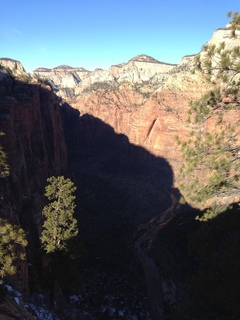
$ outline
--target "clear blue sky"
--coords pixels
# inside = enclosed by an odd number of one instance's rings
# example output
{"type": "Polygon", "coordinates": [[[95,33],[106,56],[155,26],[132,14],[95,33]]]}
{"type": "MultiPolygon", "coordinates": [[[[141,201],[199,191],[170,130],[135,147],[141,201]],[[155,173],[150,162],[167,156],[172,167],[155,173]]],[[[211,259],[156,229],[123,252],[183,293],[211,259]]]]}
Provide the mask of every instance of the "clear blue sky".
{"type": "Polygon", "coordinates": [[[111,65],[126,62],[135,56],[141,54],[147,54],[161,61],[171,63],[179,63],[183,56],[198,53],[217,28],[225,27],[229,20],[226,15],[228,11],[240,11],[240,5],[239,0],[169,0],[165,1],[157,0],[70,0],[66,1],[54,0],[2,0],[1,5],[0,30],[0,57],[6,57],[18,60],[22,63],[28,73],[39,67],[52,68],[62,64],[66,64],[75,67],[83,67],[90,70],[97,68],[108,69],[111,65]]]}

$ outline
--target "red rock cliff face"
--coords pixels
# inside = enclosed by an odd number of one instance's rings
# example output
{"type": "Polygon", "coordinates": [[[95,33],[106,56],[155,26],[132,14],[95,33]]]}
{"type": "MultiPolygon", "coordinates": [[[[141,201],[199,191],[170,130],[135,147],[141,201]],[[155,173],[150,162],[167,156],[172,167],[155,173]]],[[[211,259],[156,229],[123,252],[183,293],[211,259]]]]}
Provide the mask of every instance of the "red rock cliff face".
{"type": "MultiPolygon", "coordinates": [[[[28,83],[20,78],[27,77],[24,73],[16,78],[10,75],[8,71],[2,69],[0,73],[0,131],[5,133],[1,141],[8,156],[8,161],[11,169],[10,176],[1,180],[1,216],[15,223],[20,223],[28,233],[30,250],[37,246],[42,222],[42,217],[41,213],[44,202],[44,197],[43,197],[46,181],[49,176],[63,174],[67,172],[67,156],[65,142],[57,97],[53,93],[50,86],[33,82],[28,79],[28,83]]],[[[24,275],[27,276],[27,270],[24,275]]]]}
{"type": "Polygon", "coordinates": [[[177,172],[181,158],[175,137],[178,135],[182,137],[187,136],[189,129],[186,125],[186,120],[188,116],[189,102],[200,98],[207,89],[204,81],[200,76],[184,77],[178,74],[178,81],[174,82],[174,77],[170,79],[164,86],[149,94],[144,93],[137,90],[128,83],[121,85],[118,90],[110,91],[99,90],[85,95],[84,94],[77,96],[75,100],[69,100],[69,104],[73,107],[79,110],[81,116],[88,114],[100,119],[105,123],[111,126],[116,133],[126,135],[132,144],[142,146],[151,153],[156,156],[165,158],[172,165],[175,172],[177,172]]]}

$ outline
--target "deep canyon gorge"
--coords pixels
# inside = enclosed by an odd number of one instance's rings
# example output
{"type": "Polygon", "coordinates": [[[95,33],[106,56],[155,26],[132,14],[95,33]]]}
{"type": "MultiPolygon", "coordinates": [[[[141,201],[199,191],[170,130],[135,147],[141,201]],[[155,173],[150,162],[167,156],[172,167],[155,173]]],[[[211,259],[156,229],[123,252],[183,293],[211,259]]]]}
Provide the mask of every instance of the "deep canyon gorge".
{"type": "MultiPolygon", "coordinates": [[[[6,134],[0,138],[10,164],[10,176],[1,179],[1,217],[21,226],[27,232],[28,246],[26,250],[27,257],[23,262],[19,262],[17,275],[7,278],[6,282],[23,295],[25,302],[9,305],[3,303],[0,307],[0,319],[42,319],[31,305],[50,307],[47,303],[49,293],[45,272],[48,260],[41,251],[40,235],[43,221],[42,210],[46,202],[44,191],[48,177],[63,175],[72,179],[77,187],[75,215],[79,225],[79,255],[73,269],[66,262],[64,280],[55,285],[54,306],[50,319],[90,319],[94,320],[123,319],[129,320],[210,319],[239,319],[237,278],[239,259],[236,255],[240,237],[238,210],[239,195],[232,199],[233,206],[231,210],[210,222],[202,224],[194,218],[202,212],[191,203],[180,204],[181,194],[178,187],[181,179],[179,173],[182,157],[177,143],[176,135],[186,140],[193,128],[187,121],[190,100],[199,100],[209,89],[209,84],[200,72],[194,72],[194,56],[187,56],[177,65],[160,62],[146,55],[140,55],[127,62],[111,67],[107,70],[97,69],[93,71],[63,65],[52,69],[38,68],[31,74],[26,73],[20,62],[5,58],[0,59],[0,131],[6,134]]],[[[229,30],[225,28],[215,31],[209,43],[219,45],[224,39],[230,48],[239,44],[239,38],[231,39],[229,30]]],[[[226,117],[237,117],[239,110],[227,112],[226,117]]],[[[212,130],[214,123],[207,121],[206,132],[212,130]]]]}

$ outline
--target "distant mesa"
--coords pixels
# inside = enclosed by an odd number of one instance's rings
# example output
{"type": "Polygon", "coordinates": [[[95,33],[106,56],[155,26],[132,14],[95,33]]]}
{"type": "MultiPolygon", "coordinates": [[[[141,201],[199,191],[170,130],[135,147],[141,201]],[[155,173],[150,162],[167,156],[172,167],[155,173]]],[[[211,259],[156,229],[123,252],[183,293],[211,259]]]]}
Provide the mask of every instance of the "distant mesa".
{"type": "Polygon", "coordinates": [[[95,71],[103,71],[105,69],[99,68],[95,68],[94,72],[95,71]]]}
{"type": "Polygon", "coordinates": [[[36,69],[32,72],[50,72],[51,70],[52,69],[40,67],[36,69]]]}
{"type": "MultiPolygon", "coordinates": [[[[63,71],[68,72],[74,71],[86,73],[90,73],[92,72],[82,67],[74,67],[67,65],[63,64],[53,68],[39,67],[32,72],[33,74],[36,73],[50,73],[55,71],[59,72],[63,71]]],[[[122,63],[115,65],[111,66],[121,68],[125,66],[129,63],[132,62],[140,62],[145,63],[170,65],[174,66],[177,64],[172,64],[164,62],[162,62],[152,57],[145,54],[135,56],[126,63],[122,63]]],[[[17,60],[9,58],[0,58],[0,65],[1,65],[12,70],[14,70],[26,72],[21,63],[17,60]]],[[[96,68],[95,71],[99,71],[97,70],[103,71],[103,69],[101,68],[96,68]]]]}
{"type": "MultiPolygon", "coordinates": [[[[162,62],[152,57],[145,54],[141,54],[136,56],[131,59],[126,63],[124,62],[119,64],[113,65],[111,66],[120,68],[124,66],[130,62],[141,62],[145,63],[162,64],[175,66],[177,64],[172,64],[164,62],[162,62]]],[[[42,72],[59,71],[71,71],[86,72],[90,72],[88,73],[92,72],[82,67],[74,67],[67,65],[61,65],[51,69],[47,68],[37,68],[37,69],[33,71],[33,73],[38,72],[42,72]]],[[[101,68],[97,68],[93,71],[103,71],[103,69],[101,68]]]]}
{"type": "MultiPolygon", "coordinates": [[[[129,60],[130,63],[130,61],[141,62],[149,63],[162,64],[168,64],[170,63],[161,62],[154,58],[150,56],[144,54],[140,54],[142,55],[139,55],[129,60]]],[[[176,64],[172,64],[170,65],[174,65],[176,64]]]]}
{"type": "Polygon", "coordinates": [[[61,65],[52,69],[53,70],[59,70],[72,71],[76,70],[80,72],[80,71],[85,72],[90,72],[90,71],[82,67],[73,67],[66,65],[61,65]]]}
{"type": "Polygon", "coordinates": [[[86,72],[90,72],[90,71],[82,67],[72,67],[68,65],[62,65],[52,68],[45,68],[41,67],[34,70],[33,73],[42,72],[60,71],[73,71],[86,72]]]}
{"type": "Polygon", "coordinates": [[[68,65],[61,65],[52,69],[72,69],[74,68],[68,65]]]}

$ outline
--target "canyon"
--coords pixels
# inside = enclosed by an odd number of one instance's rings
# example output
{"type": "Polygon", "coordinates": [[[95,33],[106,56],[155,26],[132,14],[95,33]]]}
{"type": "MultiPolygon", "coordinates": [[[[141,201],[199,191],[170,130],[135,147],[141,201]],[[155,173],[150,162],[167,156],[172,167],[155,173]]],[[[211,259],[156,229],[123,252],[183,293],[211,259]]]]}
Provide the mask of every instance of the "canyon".
{"type": "MultiPolygon", "coordinates": [[[[79,271],[83,276],[82,287],[72,306],[72,313],[67,309],[58,311],[67,319],[183,319],[184,307],[177,317],[172,310],[180,307],[191,295],[187,285],[188,279],[198,267],[194,254],[190,257],[188,253],[188,242],[194,230],[205,229],[195,220],[198,210],[188,205],[180,205],[179,200],[181,195],[178,189],[179,181],[179,169],[182,159],[175,136],[186,139],[193,128],[187,123],[190,100],[199,100],[209,89],[209,84],[200,72],[194,71],[194,56],[185,56],[178,65],[164,63],[146,55],[140,55],[125,63],[113,66],[106,70],[97,69],[93,71],[63,65],[52,69],[38,68],[31,74],[27,74],[20,62],[10,59],[0,59],[0,130],[6,134],[0,138],[7,154],[11,172],[10,176],[1,180],[1,216],[14,223],[21,225],[28,235],[27,260],[19,264],[19,272],[8,280],[16,289],[29,296],[37,292],[43,292],[38,262],[43,267],[44,261],[39,260],[40,236],[43,220],[41,211],[46,202],[44,191],[47,177],[61,175],[70,176],[77,186],[77,216],[83,252],[80,260],[79,271]]],[[[229,29],[216,30],[209,43],[219,44],[224,38],[230,48],[238,43],[239,39],[231,39],[229,29]]],[[[228,230],[223,230],[224,246],[229,245],[228,230]]],[[[233,237],[239,237],[234,222],[231,227],[233,237]]],[[[233,208],[234,221],[238,221],[235,207],[233,208]]],[[[209,224],[214,230],[216,222],[209,224]]]]}
{"type": "Polygon", "coordinates": [[[113,128],[116,134],[124,134],[132,145],[141,146],[157,157],[164,157],[177,171],[180,155],[175,138],[180,133],[182,137],[187,134],[186,120],[188,116],[189,101],[198,99],[208,90],[208,85],[200,74],[193,75],[190,70],[195,56],[188,56],[183,58],[179,65],[172,65],[160,62],[146,55],[140,55],[123,64],[110,67],[109,70],[95,70],[91,72],[82,72],[83,68],[78,69],[62,66],[47,71],[40,69],[33,71],[33,76],[47,79],[51,84],[57,95],[72,107],[80,112],[80,116],[89,115],[99,119],[113,128]],[[64,86],[71,79],[79,79],[68,87],[64,86]]]}

